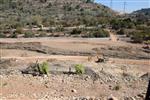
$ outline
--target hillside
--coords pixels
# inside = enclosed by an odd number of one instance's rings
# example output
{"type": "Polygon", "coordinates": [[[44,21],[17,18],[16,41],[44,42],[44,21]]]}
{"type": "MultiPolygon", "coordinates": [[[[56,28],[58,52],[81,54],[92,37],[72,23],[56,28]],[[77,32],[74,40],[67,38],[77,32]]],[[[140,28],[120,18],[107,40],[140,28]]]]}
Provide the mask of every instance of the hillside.
{"type": "Polygon", "coordinates": [[[131,13],[130,16],[135,19],[135,20],[139,22],[139,24],[149,24],[150,22],[150,8],[146,8],[144,9],[138,10],[131,13]]]}
{"type": "Polygon", "coordinates": [[[143,14],[147,16],[150,16],[150,8],[147,8],[139,10],[133,12],[133,14],[143,14]]]}
{"type": "MultiPolygon", "coordinates": [[[[117,13],[115,12],[109,8],[103,5],[92,2],[94,1],[88,0],[0,0],[0,9],[1,28],[15,28],[21,26],[34,25],[38,25],[42,24],[45,26],[54,26],[59,25],[68,26],[83,25],[83,24],[88,26],[97,25],[103,21],[102,19],[107,19],[111,16],[113,16],[117,13]]],[[[108,20],[103,20],[106,21],[108,20]]]]}

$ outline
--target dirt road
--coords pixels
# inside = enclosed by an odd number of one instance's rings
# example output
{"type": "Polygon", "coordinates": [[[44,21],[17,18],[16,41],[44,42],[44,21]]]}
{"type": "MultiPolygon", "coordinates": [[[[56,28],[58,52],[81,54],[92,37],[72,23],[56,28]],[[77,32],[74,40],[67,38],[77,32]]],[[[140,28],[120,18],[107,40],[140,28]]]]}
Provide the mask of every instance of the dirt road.
{"type": "Polygon", "coordinates": [[[110,36],[111,41],[113,42],[117,42],[118,40],[117,35],[116,37],[115,32],[114,34],[111,30],[107,29],[105,30],[108,31],[110,36]]]}

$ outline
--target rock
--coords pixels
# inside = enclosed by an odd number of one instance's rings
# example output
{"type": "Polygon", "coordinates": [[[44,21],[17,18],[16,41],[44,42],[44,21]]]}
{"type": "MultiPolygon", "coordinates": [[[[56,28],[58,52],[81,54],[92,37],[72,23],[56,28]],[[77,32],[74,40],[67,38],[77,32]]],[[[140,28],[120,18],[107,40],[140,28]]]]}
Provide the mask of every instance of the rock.
{"type": "Polygon", "coordinates": [[[86,76],[85,79],[85,81],[88,81],[90,78],[90,76],[86,76]]]}
{"type": "Polygon", "coordinates": [[[150,72],[149,74],[148,72],[140,76],[141,79],[149,80],[150,76],[150,72]]]}
{"type": "Polygon", "coordinates": [[[47,78],[49,76],[44,74],[43,77],[43,78],[47,78]]]}
{"type": "Polygon", "coordinates": [[[131,100],[137,100],[133,97],[131,97],[131,100]]]}
{"type": "Polygon", "coordinates": [[[141,98],[144,98],[146,96],[143,94],[138,94],[137,96],[141,98]]]}
{"type": "Polygon", "coordinates": [[[117,98],[112,95],[110,95],[107,100],[119,100],[117,98]]]}
{"type": "Polygon", "coordinates": [[[73,89],[72,88],[71,92],[76,93],[77,93],[77,90],[73,89]]]}
{"type": "Polygon", "coordinates": [[[124,100],[137,100],[133,97],[124,97],[124,100]]]}

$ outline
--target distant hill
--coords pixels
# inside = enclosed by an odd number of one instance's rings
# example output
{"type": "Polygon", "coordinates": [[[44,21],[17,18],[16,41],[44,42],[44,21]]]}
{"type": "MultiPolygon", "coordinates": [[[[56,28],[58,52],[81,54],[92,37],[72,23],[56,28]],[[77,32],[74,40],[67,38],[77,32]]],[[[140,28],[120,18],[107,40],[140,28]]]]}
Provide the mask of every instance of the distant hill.
{"type": "Polygon", "coordinates": [[[65,26],[84,25],[93,26],[91,25],[96,25],[100,23],[107,21],[107,18],[109,21],[110,17],[117,15],[116,14],[116,12],[105,6],[100,4],[95,3],[93,0],[0,0],[0,17],[1,23],[0,27],[7,28],[15,28],[19,26],[36,25],[43,24],[41,25],[48,26],[62,25],[65,26]]]}
{"type": "Polygon", "coordinates": [[[133,12],[132,14],[144,14],[146,16],[150,16],[150,8],[147,8],[139,10],[133,12]]]}
{"type": "Polygon", "coordinates": [[[131,13],[130,16],[138,22],[143,24],[148,23],[150,23],[150,8],[146,8],[144,9],[138,10],[131,13]]]}

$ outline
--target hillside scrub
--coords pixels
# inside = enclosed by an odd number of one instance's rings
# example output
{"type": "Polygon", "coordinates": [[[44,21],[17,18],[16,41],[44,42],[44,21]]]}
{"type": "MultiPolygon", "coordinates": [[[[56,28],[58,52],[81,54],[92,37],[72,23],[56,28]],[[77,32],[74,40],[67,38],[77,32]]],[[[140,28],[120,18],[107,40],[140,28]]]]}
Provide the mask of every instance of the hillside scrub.
{"type": "Polygon", "coordinates": [[[34,37],[34,33],[32,32],[25,32],[24,35],[25,38],[29,38],[34,37]]]}
{"type": "Polygon", "coordinates": [[[136,32],[132,32],[131,35],[132,33],[131,38],[133,41],[133,42],[137,43],[141,43],[145,41],[149,41],[150,39],[150,33],[144,32],[145,31],[138,32],[134,31],[136,32]]]}
{"type": "Polygon", "coordinates": [[[103,37],[109,37],[109,32],[104,30],[105,29],[99,29],[95,31],[94,31],[89,34],[89,37],[94,37],[92,38],[96,37],[94,38],[103,37]]]}
{"type": "Polygon", "coordinates": [[[0,26],[4,28],[10,28],[25,27],[29,25],[33,27],[34,25],[39,26],[42,24],[43,25],[48,27],[49,26],[54,26],[61,25],[65,26],[67,21],[67,25],[71,26],[80,25],[85,23],[87,25],[96,25],[93,23],[97,22],[98,19],[103,17],[107,19],[105,20],[109,20],[109,17],[107,16],[115,16],[116,13],[114,11],[103,5],[95,3],[94,0],[59,0],[59,2],[56,2],[56,0],[11,0],[0,0],[0,13],[2,16],[3,21],[2,21],[0,26]],[[41,5],[42,3],[42,7],[41,5]]]}

